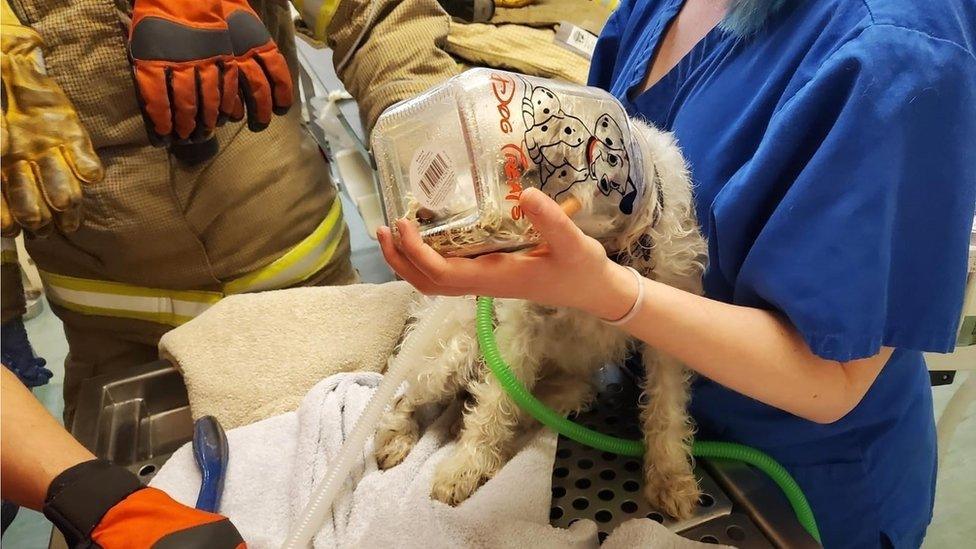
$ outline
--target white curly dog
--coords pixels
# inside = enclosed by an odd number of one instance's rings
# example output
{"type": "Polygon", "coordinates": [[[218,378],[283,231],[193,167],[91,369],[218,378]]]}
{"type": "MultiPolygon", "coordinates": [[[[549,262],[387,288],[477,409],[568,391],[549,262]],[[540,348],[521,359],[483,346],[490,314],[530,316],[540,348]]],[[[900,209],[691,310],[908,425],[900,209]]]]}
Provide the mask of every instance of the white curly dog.
{"type": "MultiPolygon", "coordinates": [[[[573,195],[583,206],[573,220],[589,235],[598,239],[618,262],[634,267],[644,276],[688,291],[699,292],[706,249],[695,218],[689,174],[674,138],[635,119],[630,123],[642,156],[643,181],[639,199],[629,175],[631,161],[621,144],[623,136],[611,117],[602,115],[581,140],[546,144],[540,132],[558,136],[581,125],[567,123],[559,106],[548,105],[549,119],[536,112],[523,112],[530,122],[525,144],[541,175],[555,189],[544,189],[551,195],[573,195]],[[581,147],[560,161],[544,150],[550,145],[564,147],[570,143],[581,147]],[[570,158],[581,150],[587,165],[585,178],[579,166],[561,179],[561,166],[580,163],[570,158]],[[615,209],[605,208],[607,199],[617,200],[615,209]]],[[[546,405],[564,414],[586,409],[595,395],[594,372],[606,363],[621,363],[631,351],[640,351],[647,374],[640,403],[643,435],[647,449],[644,458],[644,494],[651,504],[679,519],[690,515],[700,495],[689,451],[694,427],[687,413],[689,374],[681,364],[634,339],[619,329],[575,309],[546,307],[520,300],[496,299],[497,337],[501,353],[521,381],[546,405]]],[[[428,404],[443,405],[461,397],[464,401],[455,450],[436,467],[431,497],[454,506],[465,500],[482,484],[493,477],[516,451],[518,437],[538,424],[512,401],[481,361],[475,330],[475,302],[469,298],[449,298],[458,302],[438,341],[430,342],[424,353],[430,364],[413,379],[380,424],[375,443],[377,462],[383,470],[401,463],[421,436],[416,410],[428,404]]],[[[430,308],[429,300],[413,313],[422,318],[430,308]]],[[[536,96],[547,91],[541,88],[534,90],[536,96]]]]}

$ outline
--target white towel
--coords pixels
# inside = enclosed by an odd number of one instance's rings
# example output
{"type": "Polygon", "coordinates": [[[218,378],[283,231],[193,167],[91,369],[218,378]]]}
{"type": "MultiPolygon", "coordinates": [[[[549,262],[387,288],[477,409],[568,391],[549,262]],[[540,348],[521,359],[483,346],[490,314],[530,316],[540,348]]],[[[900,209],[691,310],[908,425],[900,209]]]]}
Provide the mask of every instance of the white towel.
{"type": "MultiPolygon", "coordinates": [[[[592,521],[580,520],[569,529],[557,529],[548,524],[552,469],[557,437],[547,429],[539,429],[497,475],[458,507],[451,507],[428,498],[435,464],[452,450],[450,428],[456,412],[451,409],[434,420],[403,464],[384,472],[376,469],[371,439],[364,451],[363,461],[334,504],[333,513],[316,538],[314,547],[465,547],[520,548],[524,547],[597,548],[597,527],[592,521]]],[[[278,548],[342,445],[342,433],[349,432],[381,379],[379,373],[338,374],[320,382],[307,395],[298,410],[228,431],[230,457],[220,512],[230,517],[252,549],[278,548]]],[[[617,548],[641,546],[674,549],[697,548],[705,545],[678,537],[653,520],[642,519],[626,522],[608,538],[604,547],[617,548]]],[[[188,444],[176,452],[151,483],[185,504],[193,506],[201,481],[188,444]]]]}

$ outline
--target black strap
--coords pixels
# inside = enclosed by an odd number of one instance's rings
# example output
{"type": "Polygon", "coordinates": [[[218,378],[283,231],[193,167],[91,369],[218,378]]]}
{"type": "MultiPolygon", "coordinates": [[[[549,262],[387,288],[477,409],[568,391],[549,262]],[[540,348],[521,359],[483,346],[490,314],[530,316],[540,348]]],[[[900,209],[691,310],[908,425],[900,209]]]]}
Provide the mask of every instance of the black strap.
{"type": "Polygon", "coordinates": [[[126,469],[112,464],[105,460],[98,459],[81,463],[66,470],[57,476],[49,486],[43,510],[44,514],[64,535],[69,548],[93,547],[90,537],[92,532],[109,510],[130,495],[144,487],[137,477],[126,469]]]}

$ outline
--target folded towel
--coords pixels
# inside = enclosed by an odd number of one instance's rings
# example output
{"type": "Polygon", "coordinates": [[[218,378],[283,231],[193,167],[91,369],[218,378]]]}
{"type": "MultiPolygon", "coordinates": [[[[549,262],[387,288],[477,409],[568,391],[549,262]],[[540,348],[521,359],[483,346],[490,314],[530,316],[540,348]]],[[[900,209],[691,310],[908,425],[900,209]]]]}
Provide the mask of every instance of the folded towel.
{"type": "Polygon", "coordinates": [[[377,285],[367,284],[331,287],[307,287],[227,297],[193,320],[167,333],[160,342],[160,354],[181,370],[187,386],[191,411],[194,418],[213,414],[227,430],[294,409],[313,385],[332,374],[353,371],[382,371],[403,331],[408,307],[418,294],[404,281],[377,285]]]}
{"type": "Polygon", "coordinates": [[[584,28],[595,35],[599,35],[611,11],[605,6],[603,2],[590,0],[536,0],[527,6],[511,8],[496,3],[496,9],[491,23],[496,25],[507,24],[516,24],[537,27],[553,27],[564,21],[571,23],[584,28]]]}
{"type": "MultiPolygon", "coordinates": [[[[564,530],[548,525],[552,469],[557,437],[546,428],[527,435],[525,444],[494,478],[456,508],[428,498],[435,465],[453,449],[451,427],[458,411],[454,407],[434,419],[404,463],[387,471],[377,471],[371,439],[363,452],[363,460],[334,504],[332,513],[314,541],[315,548],[334,547],[542,547],[597,548],[597,527],[592,521],[581,520],[564,530]]],[[[349,432],[381,379],[379,374],[351,373],[334,375],[313,387],[298,410],[228,431],[229,462],[220,512],[231,518],[251,548],[279,547],[340,449],[344,433],[349,432]]],[[[680,538],[652,520],[638,519],[624,524],[606,540],[606,547],[632,547],[699,548],[705,545],[680,538]]],[[[166,491],[177,500],[192,506],[201,481],[188,444],[176,452],[153,480],[151,484],[166,491]]]]}
{"type": "Polygon", "coordinates": [[[512,70],[531,75],[562,80],[579,84],[586,84],[589,68],[589,60],[555,43],[555,31],[547,28],[533,28],[521,25],[464,24],[452,22],[444,49],[467,64],[512,70]]]}

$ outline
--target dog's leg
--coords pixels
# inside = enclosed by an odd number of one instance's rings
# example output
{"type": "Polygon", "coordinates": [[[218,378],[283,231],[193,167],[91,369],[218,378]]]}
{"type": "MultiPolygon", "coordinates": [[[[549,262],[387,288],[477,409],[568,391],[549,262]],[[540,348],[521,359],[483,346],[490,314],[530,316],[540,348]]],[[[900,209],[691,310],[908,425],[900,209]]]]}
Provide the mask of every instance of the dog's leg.
{"type": "Polygon", "coordinates": [[[689,393],[689,377],[680,362],[645,347],[643,355],[647,378],[644,390],[647,402],[642,404],[642,420],[646,449],[644,460],[645,495],[650,503],[674,517],[680,519],[690,516],[698,500],[700,493],[693,471],[690,450],[694,429],[687,412],[689,393]]]}
{"type": "MultiPolygon", "coordinates": [[[[454,451],[436,466],[430,497],[450,505],[455,505],[465,500],[482,484],[494,476],[513,453],[519,425],[524,422],[526,415],[510,398],[491,372],[483,372],[482,379],[469,385],[468,390],[474,403],[465,407],[461,431],[454,451]]],[[[533,344],[533,330],[517,318],[503,316],[504,308],[499,308],[501,320],[497,332],[501,354],[509,363],[517,378],[531,390],[540,366],[539,355],[533,344]]]]}
{"type": "MultiPolygon", "coordinates": [[[[450,505],[456,505],[470,497],[478,487],[495,475],[514,452],[513,447],[520,424],[524,422],[525,414],[508,396],[494,377],[489,375],[486,379],[469,387],[469,392],[474,401],[473,405],[465,408],[460,435],[453,453],[446,457],[437,467],[432,484],[431,497],[450,505]]],[[[523,382],[528,380],[519,375],[523,382]]]]}
{"type": "Polygon", "coordinates": [[[586,408],[590,403],[595,395],[595,389],[589,381],[563,372],[558,372],[557,374],[544,377],[537,384],[534,395],[548,407],[562,415],[578,412],[586,408]]]}
{"type": "Polygon", "coordinates": [[[415,414],[419,407],[429,404],[445,404],[458,395],[478,365],[478,349],[471,321],[465,320],[454,326],[455,332],[429,361],[429,367],[425,367],[410,383],[388,412],[381,419],[375,439],[375,454],[379,468],[384,470],[397,465],[403,461],[419,439],[420,431],[415,414]]]}

